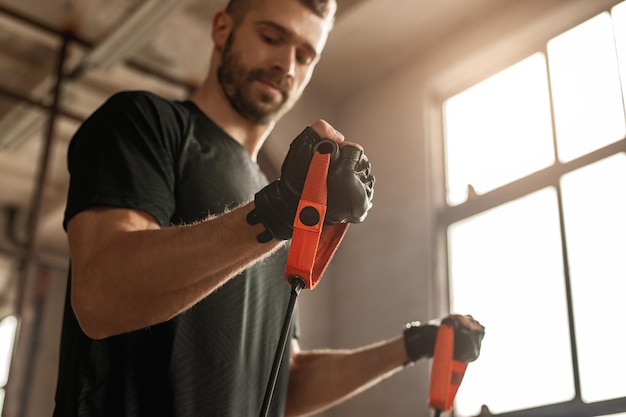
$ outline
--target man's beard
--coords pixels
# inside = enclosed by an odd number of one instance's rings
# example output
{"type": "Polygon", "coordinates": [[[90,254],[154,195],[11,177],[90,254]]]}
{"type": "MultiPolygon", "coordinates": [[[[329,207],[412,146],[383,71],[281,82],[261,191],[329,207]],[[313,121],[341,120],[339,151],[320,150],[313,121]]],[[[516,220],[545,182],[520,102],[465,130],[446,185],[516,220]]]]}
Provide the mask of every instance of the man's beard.
{"type": "Polygon", "coordinates": [[[274,70],[259,68],[248,70],[242,65],[239,55],[232,51],[233,35],[232,32],[224,47],[221,64],[217,71],[218,81],[225,95],[234,109],[243,117],[257,124],[266,124],[275,119],[285,106],[289,98],[289,80],[274,70]],[[274,96],[267,94],[262,94],[259,99],[252,96],[251,87],[255,80],[265,81],[277,86],[282,93],[282,99],[277,102],[274,96]]]}

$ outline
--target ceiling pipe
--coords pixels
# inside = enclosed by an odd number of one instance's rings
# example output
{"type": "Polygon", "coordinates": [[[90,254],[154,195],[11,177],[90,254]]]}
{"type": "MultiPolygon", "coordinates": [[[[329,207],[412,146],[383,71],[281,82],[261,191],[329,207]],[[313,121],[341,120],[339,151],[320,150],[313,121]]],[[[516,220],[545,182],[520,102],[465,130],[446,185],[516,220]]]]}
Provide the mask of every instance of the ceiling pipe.
{"type": "MultiPolygon", "coordinates": [[[[128,66],[138,71],[151,75],[171,84],[183,87],[191,91],[198,87],[198,86],[185,80],[178,79],[155,68],[151,68],[141,63],[135,62],[131,59],[127,63],[128,66]]],[[[0,15],[7,15],[13,19],[37,29],[48,33],[57,35],[61,37],[65,36],[65,32],[44,24],[29,17],[23,14],[10,9],[0,4],[0,15]]],[[[75,43],[88,49],[94,47],[93,43],[79,37],[72,33],[71,40],[75,43]]],[[[181,3],[188,0],[179,0],[181,3]]],[[[156,26],[161,22],[155,22],[156,26]]],[[[9,96],[16,96],[10,93],[9,96]]],[[[4,94],[5,90],[0,92],[4,94]]]]}
{"type": "MultiPolygon", "coordinates": [[[[49,33],[54,33],[61,36],[61,32],[57,30],[51,26],[44,23],[38,20],[33,19],[26,15],[18,12],[0,4],[0,14],[8,16],[12,18],[28,25],[39,29],[49,33]]],[[[76,42],[87,46],[85,42],[84,42],[79,39],[74,39],[76,42]]]]}
{"type": "MultiPolygon", "coordinates": [[[[0,95],[6,96],[21,103],[11,110],[11,114],[5,117],[6,120],[0,123],[0,129],[3,133],[0,137],[0,150],[17,150],[27,141],[39,134],[45,123],[45,113],[41,112],[35,112],[32,107],[36,107],[44,111],[51,111],[52,104],[38,100],[24,94],[14,92],[0,86],[0,95]]],[[[67,110],[59,108],[58,114],[78,122],[84,121],[84,117],[67,110]]],[[[49,84],[47,79],[41,83],[49,84]]]]}
{"type": "MultiPolygon", "coordinates": [[[[119,62],[124,60],[149,41],[154,32],[158,27],[176,8],[186,0],[146,0],[101,42],[88,52],[68,73],[63,75],[67,82],[78,79],[84,72],[92,69],[107,70],[119,62]]],[[[45,121],[45,115],[31,112],[28,106],[22,105],[13,110],[13,114],[7,120],[0,136],[0,149],[19,149],[28,140],[36,135],[45,121]]],[[[39,97],[42,102],[50,100],[51,91],[55,81],[52,76],[46,76],[33,90],[32,97],[39,97]]],[[[62,34],[65,39],[84,44],[69,34],[62,34]]],[[[21,16],[17,17],[29,23],[37,24],[21,16]]],[[[0,11],[8,12],[5,8],[0,11]]],[[[48,30],[44,25],[43,29],[48,30]]]]}
{"type": "Polygon", "coordinates": [[[68,78],[73,78],[90,69],[108,70],[117,63],[127,58],[139,48],[145,45],[150,39],[156,29],[184,0],[147,0],[109,35],[86,55],[70,74],[68,78]]]}
{"type": "MultiPolygon", "coordinates": [[[[16,101],[23,101],[29,105],[37,107],[43,110],[49,111],[51,108],[51,104],[38,100],[31,98],[30,95],[25,94],[13,91],[0,86],[0,95],[8,97],[16,101]]],[[[76,122],[83,122],[85,118],[79,114],[69,111],[66,109],[58,108],[58,114],[76,122]]]]}

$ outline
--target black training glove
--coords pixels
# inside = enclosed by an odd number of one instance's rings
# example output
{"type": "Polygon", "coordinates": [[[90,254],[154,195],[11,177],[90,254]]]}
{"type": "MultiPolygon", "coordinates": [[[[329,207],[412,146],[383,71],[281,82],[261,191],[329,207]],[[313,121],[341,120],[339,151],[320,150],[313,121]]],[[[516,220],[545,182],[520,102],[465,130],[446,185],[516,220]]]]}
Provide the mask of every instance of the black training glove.
{"type": "MultiPolygon", "coordinates": [[[[248,222],[252,224],[263,222],[269,233],[259,235],[258,240],[262,242],[271,240],[271,238],[286,240],[291,238],[293,231],[293,223],[316,143],[322,141],[320,137],[311,127],[307,127],[292,143],[282,166],[280,179],[269,184],[255,195],[255,209],[248,217],[248,222]]],[[[327,180],[328,196],[326,223],[343,223],[348,222],[357,223],[364,220],[372,204],[374,178],[371,172],[371,165],[364,157],[362,150],[352,145],[346,145],[340,151],[338,157],[332,159],[327,180]]]]}
{"type": "Polygon", "coordinates": [[[371,165],[365,157],[362,149],[352,145],[345,145],[340,149],[339,157],[333,160],[330,165],[327,183],[328,201],[325,223],[335,224],[340,223],[361,223],[367,215],[368,210],[372,207],[372,201],[374,190],[375,177],[371,174],[371,165]]]}
{"type": "MultiPolygon", "coordinates": [[[[280,178],[272,182],[255,194],[255,208],[260,220],[265,226],[271,235],[267,241],[273,237],[277,239],[286,240],[291,238],[293,231],[293,223],[312,156],[315,144],[321,140],[320,136],[309,126],[293,140],[282,165],[280,178]]],[[[255,222],[250,220],[249,216],[248,222],[255,222]]]]}
{"type": "Polygon", "coordinates": [[[471,329],[459,323],[458,321],[451,318],[445,318],[444,322],[452,324],[454,331],[454,359],[466,363],[474,361],[479,357],[481,345],[484,335],[484,330],[479,330],[471,329]]]}
{"type": "MultiPolygon", "coordinates": [[[[409,363],[412,363],[424,357],[429,358],[433,356],[436,339],[439,326],[436,321],[432,321],[426,324],[421,324],[418,322],[411,322],[406,325],[403,333],[409,363]]],[[[484,336],[484,329],[480,330],[471,329],[461,324],[452,317],[448,317],[441,321],[452,326],[454,330],[454,359],[464,362],[471,362],[477,359],[480,353],[481,343],[484,336]]]]}
{"type": "Polygon", "coordinates": [[[406,324],[403,332],[405,347],[409,361],[408,363],[412,364],[418,360],[425,357],[429,358],[433,356],[434,349],[437,333],[439,326],[434,324],[421,324],[420,322],[415,321],[406,324]]]}

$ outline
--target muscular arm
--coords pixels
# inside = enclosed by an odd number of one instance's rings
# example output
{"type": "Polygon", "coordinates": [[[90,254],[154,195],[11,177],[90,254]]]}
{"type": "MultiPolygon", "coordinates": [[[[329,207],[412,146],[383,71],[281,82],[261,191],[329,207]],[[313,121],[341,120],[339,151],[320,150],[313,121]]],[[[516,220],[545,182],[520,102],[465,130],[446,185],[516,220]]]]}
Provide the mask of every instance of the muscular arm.
{"type": "MultiPolygon", "coordinates": [[[[263,244],[257,243],[256,236],[265,229],[261,224],[250,226],[245,217],[253,208],[254,202],[222,215],[193,225],[162,229],[152,216],[142,211],[117,208],[96,207],[80,212],[69,221],[67,226],[72,268],[71,302],[83,332],[93,338],[102,338],[142,328],[165,321],[189,308],[247,267],[267,256],[284,243],[276,240],[263,244]]],[[[321,119],[310,125],[319,135],[341,143],[344,137],[321,119]]]]}
{"type": "MultiPolygon", "coordinates": [[[[289,391],[286,407],[286,416],[299,416],[317,412],[340,402],[374,385],[402,369],[409,360],[404,338],[401,336],[396,338],[353,350],[300,351],[297,342],[293,340],[290,367],[289,391]]],[[[461,343],[460,353],[466,358],[462,360],[474,361],[478,356],[485,328],[470,315],[451,314],[447,318],[455,320],[459,326],[455,332],[461,343]]],[[[434,348],[426,338],[422,338],[420,343],[425,343],[424,356],[431,357],[434,348]]]]}
{"type": "Polygon", "coordinates": [[[292,346],[292,355],[290,367],[289,392],[286,407],[286,416],[299,416],[317,412],[340,402],[374,385],[402,369],[407,360],[403,337],[393,339],[353,350],[300,351],[295,340],[292,346]]]}
{"type": "Polygon", "coordinates": [[[250,226],[244,217],[253,208],[253,202],[245,206],[220,216],[193,225],[161,229],[155,219],[145,212],[127,209],[98,207],[86,210],[76,215],[68,224],[68,236],[72,265],[71,302],[81,327],[88,336],[98,339],[141,328],[165,321],[195,304],[248,266],[268,255],[283,243],[275,241],[259,245],[255,236],[263,230],[262,225],[250,226]]]}

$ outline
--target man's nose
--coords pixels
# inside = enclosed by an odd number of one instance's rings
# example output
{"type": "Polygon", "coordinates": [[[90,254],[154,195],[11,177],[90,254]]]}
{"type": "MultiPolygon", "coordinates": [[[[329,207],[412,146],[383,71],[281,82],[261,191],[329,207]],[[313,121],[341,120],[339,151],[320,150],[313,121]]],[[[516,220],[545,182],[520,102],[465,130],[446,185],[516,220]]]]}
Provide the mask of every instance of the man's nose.
{"type": "Polygon", "coordinates": [[[296,49],[295,47],[287,45],[277,51],[274,60],[274,68],[278,70],[283,74],[288,77],[294,77],[296,68],[296,49]]]}

